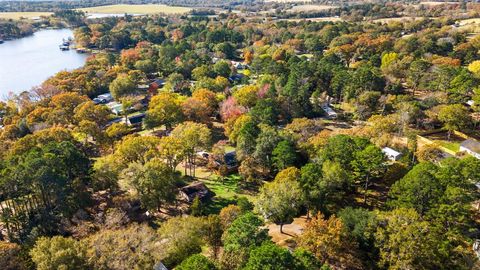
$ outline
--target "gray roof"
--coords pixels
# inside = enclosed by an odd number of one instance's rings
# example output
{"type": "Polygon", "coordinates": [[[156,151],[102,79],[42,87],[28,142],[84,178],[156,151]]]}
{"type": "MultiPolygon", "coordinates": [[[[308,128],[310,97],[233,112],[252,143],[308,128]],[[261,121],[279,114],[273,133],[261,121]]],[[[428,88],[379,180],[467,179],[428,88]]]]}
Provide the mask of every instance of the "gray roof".
{"type": "Polygon", "coordinates": [[[479,153],[480,153],[480,142],[477,141],[472,139],[468,139],[464,141],[463,141],[460,146],[474,152],[479,153]]]}

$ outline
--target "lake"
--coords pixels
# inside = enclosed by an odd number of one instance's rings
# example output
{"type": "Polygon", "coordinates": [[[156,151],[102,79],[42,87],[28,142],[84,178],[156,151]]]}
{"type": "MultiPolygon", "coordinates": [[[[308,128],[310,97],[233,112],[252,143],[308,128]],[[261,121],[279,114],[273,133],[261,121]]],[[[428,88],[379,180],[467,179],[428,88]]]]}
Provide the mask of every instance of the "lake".
{"type": "Polygon", "coordinates": [[[0,99],[3,99],[10,92],[18,93],[39,85],[44,81],[58,72],[64,70],[71,70],[83,66],[88,56],[87,54],[79,54],[75,50],[65,51],[61,51],[59,48],[63,38],[73,37],[73,32],[69,29],[55,29],[53,30],[41,30],[30,36],[15,40],[7,41],[0,45],[0,99]]]}

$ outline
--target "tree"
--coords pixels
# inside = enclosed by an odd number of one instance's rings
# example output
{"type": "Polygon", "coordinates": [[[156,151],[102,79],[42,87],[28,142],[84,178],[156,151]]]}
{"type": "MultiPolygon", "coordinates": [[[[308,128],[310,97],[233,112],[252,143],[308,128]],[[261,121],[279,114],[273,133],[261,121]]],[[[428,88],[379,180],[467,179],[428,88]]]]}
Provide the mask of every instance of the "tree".
{"type": "Polygon", "coordinates": [[[88,98],[86,96],[82,96],[77,93],[71,92],[64,93],[58,94],[52,97],[49,105],[51,109],[48,113],[48,118],[49,122],[53,123],[66,124],[73,124],[75,119],[73,116],[76,108],[83,103],[88,101],[88,98]]]}
{"type": "Polygon", "coordinates": [[[467,67],[470,72],[477,76],[480,75],[480,60],[477,60],[472,62],[467,66],[469,67],[467,67]]]}
{"type": "Polygon", "coordinates": [[[88,101],[78,106],[74,110],[74,118],[79,122],[86,120],[96,123],[99,127],[103,127],[107,123],[109,119],[110,112],[106,106],[100,105],[95,105],[92,101],[88,101]]]}
{"type": "MultiPolygon", "coordinates": [[[[158,248],[159,238],[154,230],[145,225],[135,225],[125,228],[114,230],[102,230],[81,240],[81,245],[87,247],[86,255],[89,266],[93,269],[103,270],[116,269],[120,270],[141,269],[152,269],[158,262],[164,258],[164,248],[158,248]]],[[[48,268],[51,269],[58,269],[56,268],[48,268]]]]}
{"type": "Polygon", "coordinates": [[[374,247],[374,234],[376,227],[376,215],[374,212],[361,208],[356,208],[348,207],[341,210],[338,214],[338,216],[341,220],[344,226],[349,233],[359,244],[360,248],[368,252],[372,251],[374,247]]]}
{"type": "Polygon", "coordinates": [[[191,217],[176,217],[168,219],[167,221],[162,223],[158,231],[159,236],[159,240],[161,243],[165,243],[161,250],[162,254],[161,258],[163,263],[169,268],[178,264],[190,256],[201,252],[201,248],[204,244],[202,235],[202,231],[204,228],[203,221],[201,218],[191,217]]]}
{"type": "Polygon", "coordinates": [[[178,95],[173,93],[167,92],[161,92],[152,98],[149,104],[149,108],[146,113],[146,116],[144,121],[147,128],[153,128],[158,126],[165,125],[166,129],[169,130],[176,124],[181,122],[183,118],[183,114],[180,100],[178,95]]]}
{"type": "Polygon", "coordinates": [[[205,104],[206,112],[207,116],[213,116],[218,107],[218,103],[216,94],[213,92],[207,89],[202,88],[195,90],[192,94],[192,98],[193,98],[205,104]]]}
{"type": "Polygon", "coordinates": [[[426,221],[422,221],[419,215],[412,209],[407,209],[401,208],[385,214],[382,218],[383,222],[379,223],[384,225],[379,227],[375,235],[376,241],[376,245],[379,249],[380,253],[380,265],[389,269],[432,269],[432,267],[438,269],[444,269],[440,262],[439,253],[440,237],[433,226],[426,221]]]}
{"type": "Polygon", "coordinates": [[[311,210],[315,211],[330,212],[329,205],[336,207],[339,202],[344,198],[346,191],[349,191],[351,186],[349,174],[343,169],[339,163],[334,162],[327,160],[322,164],[308,163],[301,168],[301,177],[299,178],[299,182],[302,189],[305,200],[305,204],[307,207],[307,218],[311,210]]]}
{"type": "Polygon", "coordinates": [[[296,269],[295,261],[293,256],[287,249],[280,247],[273,243],[266,240],[261,246],[256,248],[251,251],[248,261],[244,269],[247,270],[285,270],[296,269]]]}
{"type": "Polygon", "coordinates": [[[185,122],[180,124],[172,131],[171,136],[178,139],[182,144],[184,148],[186,157],[185,162],[185,172],[187,169],[187,165],[190,165],[190,175],[195,177],[195,163],[197,152],[203,149],[210,147],[211,141],[211,132],[209,128],[204,124],[197,123],[191,122],[185,122]]]}
{"type": "Polygon", "coordinates": [[[0,241],[0,265],[2,265],[2,269],[7,270],[26,270],[27,266],[25,260],[21,256],[21,249],[20,245],[13,243],[9,243],[4,241],[0,241]]]}
{"type": "Polygon", "coordinates": [[[160,211],[161,206],[166,203],[170,203],[175,200],[176,186],[180,179],[180,175],[178,171],[173,171],[162,161],[158,159],[151,159],[144,164],[136,163],[132,163],[121,173],[123,174],[120,183],[125,189],[131,191],[136,196],[138,196],[143,206],[148,209],[160,211]]]}
{"type": "Polygon", "coordinates": [[[204,229],[202,233],[204,237],[205,241],[210,247],[212,251],[214,259],[217,259],[219,251],[222,245],[222,237],[224,230],[223,224],[222,223],[222,219],[217,215],[210,215],[205,218],[204,229]]]}
{"type": "Polygon", "coordinates": [[[231,225],[234,220],[242,214],[242,212],[239,206],[231,204],[221,209],[219,216],[224,229],[225,230],[231,225]]]}
{"type": "Polygon", "coordinates": [[[255,144],[256,142],[255,150],[253,156],[259,165],[263,167],[266,173],[268,173],[273,164],[273,152],[275,148],[282,139],[280,135],[276,129],[270,126],[264,125],[259,125],[260,129],[260,133],[256,139],[255,144]]]}
{"type": "Polygon", "coordinates": [[[251,250],[261,245],[261,243],[268,239],[268,234],[266,229],[262,228],[264,224],[263,221],[252,213],[247,213],[234,220],[228,229],[227,228],[222,237],[224,244],[224,252],[222,255],[222,265],[228,269],[240,269],[247,262],[251,250]]]}
{"type": "Polygon", "coordinates": [[[233,94],[233,96],[239,105],[249,108],[254,107],[258,99],[258,94],[259,88],[255,85],[247,85],[249,86],[244,86],[236,90],[233,94]]]}
{"type": "Polygon", "coordinates": [[[37,269],[41,270],[62,269],[88,269],[86,263],[85,251],[81,244],[72,238],[65,238],[61,236],[55,236],[52,238],[42,237],[37,240],[34,247],[30,252],[33,261],[36,265],[37,269]]]}
{"type": "Polygon", "coordinates": [[[209,259],[204,256],[199,254],[195,254],[182,261],[183,262],[174,269],[181,270],[213,270],[217,269],[213,262],[212,263],[209,259]]]}
{"type": "Polygon", "coordinates": [[[124,137],[122,141],[116,145],[114,154],[118,159],[122,167],[125,168],[132,162],[136,162],[144,164],[150,159],[158,156],[157,146],[160,140],[158,137],[150,136],[135,136],[131,135],[131,136],[124,137]]]}
{"type": "Polygon", "coordinates": [[[199,99],[192,97],[191,97],[187,99],[182,103],[182,109],[183,113],[188,121],[207,123],[209,122],[210,114],[210,108],[208,108],[208,104],[205,102],[199,99]]]}
{"type": "Polygon", "coordinates": [[[368,187],[372,178],[376,178],[381,176],[385,171],[385,166],[386,158],[384,153],[379,148],[374,145],[369,145],[364,149],[355,153],[355,159],[352,163],[356,174],[359,179],[364,182],[364,203],[367,204],[367,193],[368,187]]]}
{"type": "Polygon", "coordinates": [[[178,165],[184,157],[185,152],[184,147],[180,139],[170,136],[161,137],[158,143],[158,149],[160,158],[164,159],[167,165],[173,171],[175,171],[178,165]]]}
{"type": "Polygon", "coordinates": [[[229,77],[232,71],[231,70],[229,62],[225,61],[226,60],[221,60],[214,64],[213,69],[213,71],[218,75],[216,76],[221,76],[227,78],[229,77]]]}
{"type": "Polygon", "coordinates": [[[412,96],[414,96],[416,91],[420,86],[428,68],[430,67],[430,64],[426,61],[422,59],[421,59],[413,61],[410,65],[409,69],[407,72],[407,81],[409,85],[412,89],[412,96]]]}
{"type": "Polygon", "coordinates": [[[303,248],[313,253],[315,256],[322,264],[333,261],[342,257],[345,252],[353,248],[355,243],[348,239],[341,220],[332,215],[328,220],[324,218],[323,213],[319,213],[314,218],[309,221],[303,233],[299,238],[299,247],[303,248]]]}
{"type": "Polygon", "coordinates": [[[120,98],[133,94],[136,90],[136,86],[132,80],[127,75],[123,74],[124,75],[119,75],[116,79],[112,81],[109,87],[109,89],[112,95],[115,99],[116,100],[120,100],[120,98]]]}
{"type": "Polygon", "coordinates": [[[440,110],[438,114],[438,119],[444,124],[444,128],[448,130],[448,140],[450,140],[451,133],[454,131],[458,131],[467,128],[472,124],[472,120],[468,111],[463,105],[459,104],[449,105],[443,106],[440,110]]]}
{"type": "Polygon", "coordinates": [[[328,265],[324,265],[327,267],[322,267],[322,265],[312,253],[302,248],[296,248],[293,254],[294,257],[296,262],[296,268],[294,269],[305,270],[328,270],[328,265]]]}
{"type": "Polygon", "coordinates": [[[291,222],[298,213],[299,209],[303,202],[303,194],[298,181],[300,177],[300,171],[294,167],[290,167],[280,172],[273,182],[267,183],[261,188],[256,206],[258,211],[267,219],[275,223],[280,225],[280,232],[283,233],[283,225],[288,222],[291,222]]]}
{"type": "Polygon", "coordinates": [[[113,143],[129,133],[130,131],[130,129],[126,124],[122,123],[114,123],[108,127],[105,132],[106,132],[106,135],[112,140],[112,144],[113,143]]]}
{"type": "Polygon", "coordinates": [[[195,217],[198,217],[203,215],[205,210],[202,202],[198,196],[196,196],[192,202],[192,203],[190,207],[190,214],[195,217]]]}
{"type": "Polygon", "coordinates": [[[392,199],[389,203],[391,205],[398,208],[411,208],[416,210],[421,216],[425,214],[437,203],[442,193],[442,187],[439,181],[435,178],[436,170],[437,170],[434,164],[428,163],[420,163],[415,166],[400,180],[393,184],[389,194],[392,199]]]}
{"type": "Polygon", "coordinates": [[[272,159],[277,169],[281,170],[286,168],[295,164],[297,158],[295,146],[290,141],[284,140],[280,142],[279,142],[275,148],[272,153],[272,159]]]}

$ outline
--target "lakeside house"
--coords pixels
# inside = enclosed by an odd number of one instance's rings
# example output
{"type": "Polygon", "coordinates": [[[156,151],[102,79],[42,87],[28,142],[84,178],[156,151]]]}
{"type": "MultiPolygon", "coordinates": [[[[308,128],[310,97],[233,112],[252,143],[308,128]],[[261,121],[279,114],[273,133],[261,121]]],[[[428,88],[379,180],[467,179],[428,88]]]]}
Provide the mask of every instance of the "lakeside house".
{"type": "Polygon", "coordinates": [[[478,159],[480,159],[480,142],[477,141],[473,139],[467,139],[460,144],[460,146],[459,150],[467,153],[473,156],[478,159]]]}
{"type": "Polygon", "coordinates": [[[380,150],[386,155],[386,156],[389,160],[393,161],[397,161],[401,158],[402,154],[402,153],[395,150],[389,147],[385,147],[380,150]]]}

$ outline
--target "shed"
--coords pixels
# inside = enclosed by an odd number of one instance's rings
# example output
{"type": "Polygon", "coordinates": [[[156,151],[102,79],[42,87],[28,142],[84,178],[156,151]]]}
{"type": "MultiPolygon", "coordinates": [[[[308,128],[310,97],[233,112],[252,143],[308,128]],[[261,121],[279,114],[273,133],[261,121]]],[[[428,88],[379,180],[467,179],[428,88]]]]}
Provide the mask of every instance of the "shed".
{"type": "Polygon", "coordinates": [[[478,159],[480,159],[480,142],[477,141],[473,139],[467,139],[460,144],[460,149],[458,150],[466,152],[471,155],[477,158],[478,159]]]}
{"type": "Polygon", "coordinates": [[[395,150],[389,147],[384,147],[383,149],[382,147],[382,152],[386,155],[389,160],[393,161],[397,161],[402,155],[402,153],[395,150]]]}
{"type": "Polygon", "coordinates": [[[185,199],[188,202],[192,202],[197,196],[200,200],[204,201],[209,199],[216,195],[215,194],[215,193],[209,190],[207,186],[202,182],[198,181],[197,181],[184,187],[180,188],[179,192],[180,192],[181,197],[185,199]]]}

